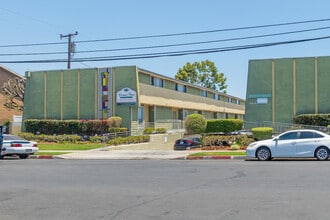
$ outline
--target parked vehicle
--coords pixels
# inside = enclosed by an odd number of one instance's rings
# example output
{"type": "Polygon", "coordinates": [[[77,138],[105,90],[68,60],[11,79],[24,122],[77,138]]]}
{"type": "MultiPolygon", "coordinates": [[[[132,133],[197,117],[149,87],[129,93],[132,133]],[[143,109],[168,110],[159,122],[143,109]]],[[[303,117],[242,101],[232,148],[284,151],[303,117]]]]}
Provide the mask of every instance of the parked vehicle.
{"type": "Polygon", "coordinates": [[[184,138],[176,140],[174,146],[174,150],[188,150],[196,148],[200,148],[202,144],[200,138],[196,137],[192,138],[184,138]]]}
{"type": "Polygon", "coordinates": [[[247,129],[243,130],[240,130],[228,133],[231,135],[246,135],[248,137],[252,138],[253,136],[253,134],[251,130],[247,129]]]}
{"type": "Polygon", "coordinates": [[[271,139],[254,142],[248,146],[246,151],[247,157],[256,158],[263,161],[270,160],[275,157],[294,157],[303,158],[314,157],[320,160],[328,160],[330,153],[330,135],[324,133],[316,130],[302,129],[304,130],[293,130],[285,132],[271,139]]]}
{"type": "Polygon", "coordinates": [[[7,134],[3,134],[3,144],[0,150],[0,159],[1,159],[5,156],[13,156],[17,155],[19,158],[24,159],[28,158],[28,156],[38,152],[38,147],[36,142],[26,140],[18,136],[14,135],[7,134]]]}

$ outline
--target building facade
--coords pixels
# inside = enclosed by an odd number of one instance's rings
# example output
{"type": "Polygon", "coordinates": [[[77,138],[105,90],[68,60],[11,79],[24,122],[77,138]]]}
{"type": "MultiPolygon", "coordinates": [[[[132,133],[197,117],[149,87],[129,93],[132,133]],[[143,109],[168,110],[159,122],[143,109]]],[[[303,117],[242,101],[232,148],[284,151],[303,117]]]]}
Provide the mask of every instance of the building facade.
{"type": "MultiPolygon", "coordinates": [[[[23,105],[22,101],[15,98],[14,97],[14,102],[10,102],[10,99],[4,95],[5,94],[0,93],[0,125],[9,121],[13,126],[13,124],[14,118],[17,117],[22,116],[21,106],[23,105]]],[[[3,86],[4,88],[9,83],[11,84],[11,88],[13,89],[17,88],[17,84],[14,84],[18,81],[24,80],[24,77],[2,66],[0,66],[0,90],[3,90],[3,86]]],[[[13,95],[14,93],[16,91],[13,91],[13,95]]]]}
{"type": "Polygon", "coordinates": [[[23,120],[28,119],[57,119],[61,120],[76,119],[82,120],[95,119],[105,119],[112,116],[120,116],[123,120],[122,126],[127,127],[134,132],[138,132],[147,127],[165,127],[169,129],[182,128],[182,123],[188,114],[200,113],[208,119],[221,118],[238,118],[243,119],[244,115],[245,101],[239,98],[184,82],[133,66],[86,69],[40,71],[34,72],[26,72],[26,87],[25,91],[23,120]]]}
{"type": "Polygon", "coordinates": [[[246,97],[246,109],[245,120],[246,124],[259,122],[286,123],[291,123],[294,116],[302,114],[321,114],[330,112],[330,100],[328,94],[330,78],[330,57],[304,57],[302,58],[290,58],[276,59],[254,60],[249,61],[248,77],[246,97]]]}

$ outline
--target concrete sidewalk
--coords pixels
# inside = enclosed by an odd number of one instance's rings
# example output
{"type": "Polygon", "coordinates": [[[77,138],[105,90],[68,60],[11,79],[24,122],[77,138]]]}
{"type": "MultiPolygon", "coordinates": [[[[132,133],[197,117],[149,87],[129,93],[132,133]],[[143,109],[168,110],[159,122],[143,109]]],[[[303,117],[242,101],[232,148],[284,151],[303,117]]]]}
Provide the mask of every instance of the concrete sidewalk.
{"type": "Polygon", "coordinates": [[[54,156],[54,158],[69,159],[108,159],[127,160],[131,160],[154,159],[159,159],[157,160],[166,159],[164,160],[173,159],[187,159],[185,158],[193,152],[189,151],[182,151],[150,150],[138,150],[140,151],[134,150],[93,150],[91,151],[87,151],[75,152],[73,153],[54,156]]]}

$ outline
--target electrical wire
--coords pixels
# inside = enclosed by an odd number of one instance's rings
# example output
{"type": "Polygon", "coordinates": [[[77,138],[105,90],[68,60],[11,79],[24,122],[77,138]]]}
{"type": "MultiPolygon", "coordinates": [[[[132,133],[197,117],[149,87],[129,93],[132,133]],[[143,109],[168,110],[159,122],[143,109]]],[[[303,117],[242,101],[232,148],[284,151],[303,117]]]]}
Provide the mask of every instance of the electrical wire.
{"type": "MultiPolygon", "coordinates": [[[[180,56],[196,54],[215,53],[220,52],[224,52],[238,50],[242,50],[274,46],[289,44],[301,43],[305,42],[321,40],[329,39],[330,36],[325,36],[323,37],[311,38],[295,40],[274,42],[258,44],[243,45],[237,46],[217,48],[202,49],[198,50],[177,51],[157,53],[141,54],[126,55],[116,56],[94,57],[84,58],[76,58],[71,60],[71,62],[83,62],[90,61],[88,62],[103,61],[126,60],[133,59],[143,59],[152,58],[167,57],[180,56]]],[[[54,63],[67,62],[67,59],[54,59],[50,60],[33,60],[11,61],[0,61],[0,63],[54,63]]]]}
{"type": "MultiPolygon", "coordinates": [[[[220,32],[236,31],[241,30],[255,29],[272,27],[285,26],[302,24],[313,23],[330,21],[330,18],[326,18],[324,19],[308,20],[282,23],[270,24],[262,25],[250,26],[231,28],[212,30],[190,32],[174,33],[170,34],[150,35],[142,36],[124,37],[105,39],[85,40],[77,41],[74,42],[78,43],[87,43],[98,42],[111,41],[130,40],[143,39],[152,38],[169,37],[178,36],[191,35],[202,34],[220,32]]],[[[65,42],[52,42],[48,43],[39,43],[23,44],[1,45],[0,44],[0,48],[19,47],[39,46],[58,45],[62,45],[67,43],[65,42]]]]}
{"type": "MultiPolygon", "coordinates": [[[[298,30],[292,31],[275,33],[249,36],[245,37],[231,38],[215,40],[193,42],[174,44],[157,45],[151,46],[135,47],[110,49],[94,50],[76,51],[73,53],[77,54],[84,53],[89,53],[110,52],[120,51],[135,50],[151,49],[162,48],[175,47],[184,46],[195,45],[206,44],[224,42],[252,39],[260,38],[277,36],[293,34],[307,32],[317,31],[321,30],[330,29],[330,26],[327,26],[323,27],[298,30]]],[[[0,56],[25,56],[46,55],[54,55],[67,54],[67,51],[63,52],[46,52],[24,53],[8,53],[0,54],[0,56]]]]}

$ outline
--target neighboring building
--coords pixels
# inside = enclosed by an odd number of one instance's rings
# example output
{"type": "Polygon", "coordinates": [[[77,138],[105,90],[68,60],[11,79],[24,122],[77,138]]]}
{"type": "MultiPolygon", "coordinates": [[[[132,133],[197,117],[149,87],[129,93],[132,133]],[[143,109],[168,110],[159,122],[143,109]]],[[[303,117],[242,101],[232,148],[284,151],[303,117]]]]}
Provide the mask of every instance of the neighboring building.
{"type": "Polygon", "coordinates": [[[279,122],[284,123],[291,123],[294,116],[302,114],[309,114],[330,113],[330,99],[328,95],[330,79],[330,57],[306,57],[302,58],[288,58],[278,59],[250,60],[249,62],[245,114],[245,124],[252,123],[257,123],[265,121],[275,123],[279,122]]]}
{"type": "Polygon", "coordinates": [[[26,78],[27,78],[24,101],[25,105],[24,109],[23,120],[28,119],[58,119],[62,120],[71,119],[105,119],[111,116],[120,116],[123,120],[123,126],[128,128],[133,132],[138,132],[149,126],[156,127],[165,127],[168,129],[182,128],[182,123],[188,114],[197,113],[203,114],[207,119],[222,118],[236,118],[243,119],[244,115],[245,101],[239,98],[184,82],[132,66],[121,67],[65,70],[58,70],[31,72],[26,72],[26,78]]]}
{"type": "MultiPolygon", "coordinates": [[[[5,104],[8,103],[8,99],[2,94],[0,92],[0,125],[1,125],[5,122],[9,121],[12,122],[14,116],[22,116],[22,111],[20,111],[16,108],[12,109],[9,109],[5,107],[5,104]]],[[[8,81],[9,80],[13,80],[16,78],[20,79],[24,79],[25,78],[16,73],[2,66],[0,66],[0,89],[1,91],[3,87],[8,81]]],[[[14,101],[18,103],[16,104],[22,105],[22,102],[17,100],[14,101]]]]}

